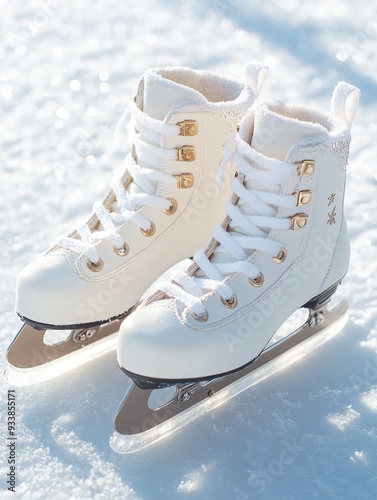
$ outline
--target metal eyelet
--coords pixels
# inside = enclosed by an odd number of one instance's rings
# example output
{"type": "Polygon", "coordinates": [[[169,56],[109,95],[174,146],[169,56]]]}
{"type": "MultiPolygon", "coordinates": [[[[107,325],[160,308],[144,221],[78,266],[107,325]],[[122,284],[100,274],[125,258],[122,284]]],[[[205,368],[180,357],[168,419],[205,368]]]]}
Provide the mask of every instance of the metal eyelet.
{"type": "Polygon", "coordinates": [[[167,200],[169,200],[171,204],[169,208],[163,210],[163,213],[167,215],[171,215],[175,213],[178,207],[178,205],[177,201],[173,198],[167,198],[167,200]]]}
{"type": "Polygon", "coordinates": [[[221,297],[221,300],[224,306],[230,309],[232,309],[236,307],[238,303],[238,300],[236,295],[235,294],[228,300],[226,300],[221,297]]]}
{"type": "Polygon", "coordinates": [[[313,160],[304,160],[300,162],[296,162],[297,168],[297,174],[300,176],[312,176],[315,172],[315,161],[313,160]]]}
{"type": "Polygon", "coordinates": [[[177,124],[180,128],[180,134],[178,135],[185,136],[194,136],[198,134],[198,126],[196,121],[192,120],[184,120],[186,121],[178,122],[177,124]]]}
{"type": "Polygon", "coordinates": [[[177,185],[178,189],[187,189],[193,187],[194,183],[194,175],[190,173],[182,173],[184,174],[174,175],[174,176],[177,180],[177,185]]]}
{"type": "Polygon", "coordinates": [[[155,232],[156,228],[154,223],[152,222],[150,222],[150,228],[147,230],[142,229],[144,228],[140,228],[141,233],[145,236],[148,237],[152,236],[155,232]]]}
{"type": "Polygon", "coordinates": [[[195,160],[196,159],[196,155],[195,148],[192,146],[183,146],[178,148],[177,149],[177,161],[190,162],[195,160]]]}
{"type": "Polygon", "coordinates": [[[250,283],[251,284],[256,287],[259,287],[263,285],[264,281],[264,277],[262,273],[260,273],[258,277],[254,279],[252,278],[248,278],[250,283]]]}
{"type": "Polygon", "coordinates": [[[98,272],[102,270],[104,266],[103,260],[101,259],[100,258],[96,264],[88,259],[86,263],[89,270],[93,272],[98,272]]]}
{"type": "Polygon", "coordinates": [[[117,248],[114,244],[113,249],[114,253],[115,253],[119,256],[123,257],[127,255],[129,252],[129,246],[125,243],[122,244],[124,245],[120,248],[117,248]]]}
{"type": "Polygon", "coordinates": [[[206,310],[205,313],[203,316],[200,316],[194,313],[192,313],[193,318],[197,321],[200,322],[206,322],[208,319],[208,313],[206,310]]]}
{"type": "Polygon", "coordinates": [[[280,251],[277,256],[273,257],[272,256],[272,260],[276,263],[280,264],[281,263],[285,260],[287,256],[287,252],[286,248],[283,247],[280,251]]]}
{"type": "Polygon", "coordinates": [[[293,230],[300,230],[306,228],[308,224],[308,215],[307,215],[303,213],[299,213],[291,217],[291,225],[290,229],[293,230]]]}
{"type": "Polygon", "coordinates": [[[309,190],[302,190],[295,193],[296,197],[296,206],[300,206],[309,204],[311,201],[313,196],[311,191],[309,190]]]}

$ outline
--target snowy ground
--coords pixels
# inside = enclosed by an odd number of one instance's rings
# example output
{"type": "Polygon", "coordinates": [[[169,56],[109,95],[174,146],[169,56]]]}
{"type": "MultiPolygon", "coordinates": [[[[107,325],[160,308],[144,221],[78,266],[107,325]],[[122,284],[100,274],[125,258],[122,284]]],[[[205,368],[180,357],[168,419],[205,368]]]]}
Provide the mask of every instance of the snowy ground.
{"type": "MultiPolygon", "coordinates": [[[[376,165],[377,102],[377,2],[369,1],[359,7],[351,0],[272,0],[265,2],[238,0],[193,0],[189,2],[104,0],[71,2],[64,0],[0,0],[1,13],[0,78],[1,132],[1,221],[1,349],[3,353],[21,324],[13,310],[16,273],[57,236],[67,231],[80,214],[88,212],[93,201],[106,192],[111,170],[122,161],[125,153],[124,140],[114,140],[114,129],[128,95],[134,92],[140,74],[151,65],[182,64],[237,75],[248,58],[258,58],[271,66],[271,73],[263,94],[271,98],[304,102],[326,109],[334,84],[342,78],[362,88],[361,110],[355,120],[346,204],[353,249],[351,269],[339,293],[350,301],[350,321],[341,335],[300,363],[263,382],[163,442],[135,455],[119,456],[107,446],[115,410],[129,382],[116,366],[114,353],[51,382],[17,391],[17,494],[7,493],[5,475],[9,470],[4,459],[1,469],[1,497],[33,499],[84,499],[88,498],[173,499],[371,499],[377,496],[377,260],[377,172],[376,165]]],[[[5,424],[7,384],[3,383],[1,404],[2,450],[6,459],[6,435],[5,424]]],[[[2,357],[1,370],[7,365],[2,357]]]]}

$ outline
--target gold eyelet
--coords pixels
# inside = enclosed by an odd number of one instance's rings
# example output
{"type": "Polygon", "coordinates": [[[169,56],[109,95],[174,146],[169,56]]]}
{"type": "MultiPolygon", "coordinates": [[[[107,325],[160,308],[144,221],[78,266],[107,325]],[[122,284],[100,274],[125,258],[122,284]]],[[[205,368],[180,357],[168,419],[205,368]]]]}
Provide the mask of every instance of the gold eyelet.
{"type": "Polygon", "coordinates": [[[263,285],[264,281],[264,277],[262,273],[260,273],[258,277],[254,279],[252,278],[248,278],[250,283],[251,284],[256,287],[259,287],[263,285]]]}
{"type": "Polygon", "coordinates": [[[150,229],[146,230],[145,230],[142,228],[140,228],[141,233],[145,236],[148,237],[152,236],[155,232],[156,228],[154,223],[152,222],[150,222],[150,229]]]}
{"type": "Polygon", "coordinates": [[[194,313],[192,313],[193,318],[197,321],[200,322],[206,322],[208,319],[208,313],[206,310],[205,313],[203,316],[199,316],[194,313]]]}
{"type": "Polygon", "coordinates": [[[287,252],[286,248],[283,247],[280,251],[276,257],[272,257],[272,258],[274,262],[279,264],[283,262],[286,258],[287,256],[287,252]]]}
{"type": "Polygon", "coordinates": [[[174,176],[177,180],[177,185],[178,189],[186,189],[191,188],[194,184],[194,178],[193,174],[189,173],[182,173],[184,174],[174,175],[174,176]]]}
{"type": "Polygon", "coordinates": [[[312,176],[315,172],[315,161],[313,160],[304,160],[301,162],[296,162],[297,168],[297,174],[300,176],[312,176]]]}
{"type": "Polygon", "coordinates": [[[125,257],[129,252],[129,246],[125,243],[122,244],[124,245],[120,248],[117,248],[114,244],[113,249],[114,253],[121,257],[125,257]]]}
{"type": "Polygon", "coordinates": [[[185,136],[194,136],[198,134],[198,127],[196,121],[192,120],[184,120],[186,121],[178,122],[177,124],[180,128],[180,134],[178,135],[185,136]]]}
{"type": "Polygon", "coordinates": [[[226,300],[221,297],[221,300],[224,306],[228,308],[232,309],[236,307],[238,303],[238,300],[236,295],[233,295],[230,300],[226,300]]]}
{"type": "Polygon", "coordinates": [[[312,198],[312,192],[309,190],[301,190],[296,193],[296,206],[300,206],[309,204],[311,202],[312,198]]]}
{"type": "Polygon", "coordinates": [[[183,146],[178,148],[177,149],[177,161],[190,162],[195,160],[196,159],[196,155],[195,148],[192,146],[183,146]]]}
{"type": "Polygon", "coordinates": [[[308,216],[303,213],[299,213],[291,217],[291,225],[290,229],[294,230],[298,230],[306,228],[308,224],[308,216]]]}
{"type": "Polygon", "coordinates": [[[177,201],[173,198],[167,198],[167,200],[169,200],[171,204],[169,208],[163,210],[163,213],[167,215],[171,215],[175,213],[178,207],[178,205],[177,201]]]}
{"type": "Polygon", "coordinates": [[[86,263],[89,270],[93,272],[98,272],[102,270],[104,266],[103,260],[101,259],[100,258],[96,264],[88,259],[86,263]]]}

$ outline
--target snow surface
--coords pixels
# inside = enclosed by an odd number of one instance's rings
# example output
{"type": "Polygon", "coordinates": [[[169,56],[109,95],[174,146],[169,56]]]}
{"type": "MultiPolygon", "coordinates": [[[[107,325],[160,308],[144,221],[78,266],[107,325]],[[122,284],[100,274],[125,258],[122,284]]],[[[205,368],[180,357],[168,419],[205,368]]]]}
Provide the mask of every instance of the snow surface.
{"type": "MultiPolygon", "coordinates": [[[[1,125],[1,301],[2,327],[0,341],[3,352],[21,325],[13,310],[16,274],[57,236],[64,233],[106,192],[111,170],[120,165],[125,153],[125,138],[115,139],[115,126],[128,96],[135,91],[140,73],[152,65],[181,64],[238,76],[244,62],[257,57],[272,68],[263,96],[311,104],[327,110],[332,89],[338,80],[346,80],[362,88],[361,107],[354,125],[346,205],[353,250],[350,271],[339,292],[350,304],[350,321],[341,334],[301,362],[257,385],[164,441],[134,455],[120,456],[107,446],[115,411],[129,383],[116,365],[114,352],[46,384],[17,390],[17,493],[6,492],[6,382],[2,388],[1,420],[2,434],[1,497],[33,499],[85,499],[89,498],[164,499],[377,499],[377,226],[377,178],[375,137],[377,133],[377,2],[371,1],[358,5],[352,0],[272,0],[265,2],[234,0],[171,2],[164,0],[135,1],[0,0],[1,11],[0,80],[1,125]]],[[[7,365],[2,357],[1,370],[7,365]]]]}

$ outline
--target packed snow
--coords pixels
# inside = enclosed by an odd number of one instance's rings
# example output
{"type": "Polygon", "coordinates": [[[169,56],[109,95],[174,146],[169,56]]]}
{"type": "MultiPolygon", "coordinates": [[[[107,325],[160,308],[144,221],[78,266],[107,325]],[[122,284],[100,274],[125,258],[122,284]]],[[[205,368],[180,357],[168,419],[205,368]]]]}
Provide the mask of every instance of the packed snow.
{"type": "MultiPolygon", "coordinates": [[[[71,2],[64,0],[0,0],[1,11],[0,80],[1,125],[1,299],[2,326],[0,340],[3,353],[22,324],[14,312],[15,285],[18,272],[59,235],[67,232],[106,191],[112,170],[122,164],[126,151],[126,136],[115,128],[130,95],[134,93],[141,73],[151,66],[177,64],[216,71],[238,77],[246,60],[259,59],[272,68],[262,97],[309,104],[327,111],[332,90],[339,79],[361,87],[362,99],[353,129],[346,207],[352,243],[352,258],[349,272],[337,295],[350,303],[350,319],[343,332],[299,362],[258,384],[164,440],[133,455],[116,455],[107,444],[113,431],[112,418],[130,382],[117,366],[114,352],[49,382],[16,390],[17,425],[16,466],[16,493],[8,492],[7,390],[13,388],[3,380],[1,412],[2,438],[1,497],[33,499],[237,499],[376,499],[377,479],[377,201],[376,136],[377,130],[377,3],[369,1],[358,7],[353,0],[278,0],[263,2],[240,0],[193,0],[189,2],[100,0],[71,2]]],[[[5,356],[1,358],[1,371],[6,369],[5,356]]]]}

